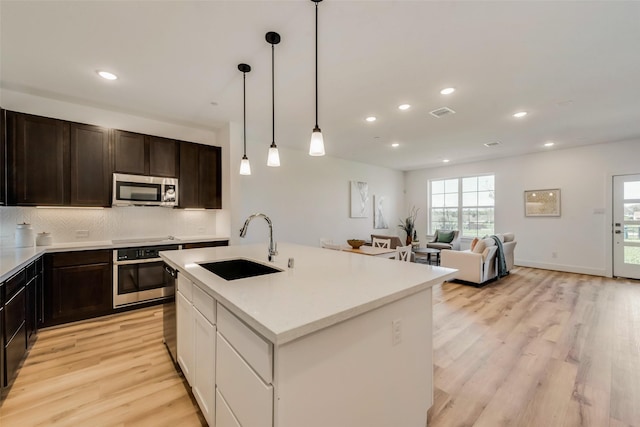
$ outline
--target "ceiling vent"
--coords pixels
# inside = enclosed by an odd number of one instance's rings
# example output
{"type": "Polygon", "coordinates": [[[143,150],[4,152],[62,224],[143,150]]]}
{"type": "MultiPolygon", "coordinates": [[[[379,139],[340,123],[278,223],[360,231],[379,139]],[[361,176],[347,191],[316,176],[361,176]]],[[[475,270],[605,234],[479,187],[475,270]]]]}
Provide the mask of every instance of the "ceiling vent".
{"type": "Polygon", "coordinates": [[[431,115],[437,118],[441,118],[441,117],[453,114],[455,114],[455,111],[447,107],[443,107],[438,109],[437,109],[430,112],[431,115]]]}
{"type": "Polygon", "coordinates": [[[488,147],[492,147],[500,145],[500,142],[491,142],[483,144],[484,146],[488,147]]]}

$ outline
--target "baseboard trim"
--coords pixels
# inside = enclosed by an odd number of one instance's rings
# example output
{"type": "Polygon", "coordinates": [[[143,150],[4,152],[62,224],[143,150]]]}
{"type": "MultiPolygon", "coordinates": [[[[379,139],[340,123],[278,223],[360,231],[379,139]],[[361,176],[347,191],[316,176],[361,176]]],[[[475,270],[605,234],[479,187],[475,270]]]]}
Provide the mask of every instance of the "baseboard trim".
{"type": "Polygon", "coordinates": [[[513,263],[518,266],[528,267],[541,269],[557,271],[597,276],[608,277],[606,269],[597,269],[578,266],[544,263],[539,262],[517,259],[513,263]]]}

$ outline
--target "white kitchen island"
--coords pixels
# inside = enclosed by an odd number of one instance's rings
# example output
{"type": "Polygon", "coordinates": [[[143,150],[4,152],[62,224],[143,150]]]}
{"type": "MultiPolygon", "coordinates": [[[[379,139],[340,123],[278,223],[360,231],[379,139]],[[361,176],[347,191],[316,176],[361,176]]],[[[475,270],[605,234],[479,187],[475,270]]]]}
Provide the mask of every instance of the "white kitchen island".
{"type": "Polygon", "coordinates": [[[433,402],[432,331],[431,287],[453,277],[455,270],[291,244],[280,244],[275,263],[267,262],[267,245],[260,244],[161,252],[165,261],[179,271],[176,299],[178,318],[178,361],[209,424],[218,427],[392,427],[422,427],[426,425],[427,411],[433,402]],[[228,281],[202,268],[199,263],[238,258],[253,260],[283,270],[272,274],[228,281]],[[294,259],[293,268],[288,268],[289,257],[294,259]]]}

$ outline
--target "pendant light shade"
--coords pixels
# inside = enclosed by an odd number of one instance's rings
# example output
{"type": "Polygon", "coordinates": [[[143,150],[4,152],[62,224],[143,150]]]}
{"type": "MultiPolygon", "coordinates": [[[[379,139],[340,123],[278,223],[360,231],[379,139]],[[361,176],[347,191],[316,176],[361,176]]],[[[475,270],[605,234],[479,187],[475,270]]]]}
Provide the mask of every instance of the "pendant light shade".
{"type": "Polygon", "coordinates": [[[324,156],[325,154],[323,136],[318,124],[318,3],[323,0],[312,0],[315,4],[315,126],[312,133],[310,144],[309,155],[314,156],[324,156]]]}
{"type": "Polygon", "coordinates": [[[240,165],[240,175],[251,175],[250,163],[246,154],[246,73],[251,71],[251,67],[247,64],[242,63],[238,65],[238,69],[243,73],[243,142],[244,150],[240,165]]]}
{"type": "Polygon", "coordinates": [[[267,42],[272,45],[272,142],[269,149],[267,162],[267,166],[274,167],[280,167],[280,162],[278,149],[275,141],[275,95],[274,72],[274,46],[279,43],[281,39],[279,34],[275,32],[268,32],[265,37],[267,42]]]}

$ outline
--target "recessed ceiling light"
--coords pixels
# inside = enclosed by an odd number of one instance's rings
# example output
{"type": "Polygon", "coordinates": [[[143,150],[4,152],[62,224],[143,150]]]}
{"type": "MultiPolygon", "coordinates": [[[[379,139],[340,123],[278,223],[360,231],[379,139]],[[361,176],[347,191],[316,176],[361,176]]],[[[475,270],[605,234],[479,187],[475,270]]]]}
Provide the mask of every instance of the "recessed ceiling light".
{"type": "Polygon", "coordinates": [[[118,79],[118,76],[112,73],[105,71],[97,71],[97,74],[101,77],[108,80],[114,80],[118,79]]]}
{"type": "Polygon", "coordinates": [[[443,159],[443,163],[447,163],[450,162],[450,159],[443,159]]]}
{"type": "Polygon", "coordinates": [[[518,112],[512,115],[514,116],[512,117],[521,118],[527,115],[528,113],[525,111],[520,111],[522,112],[518,112]]]}
{"type": "Polygon", "coordinates": [[[365,119],[368,122],[373,122],[377,120],[377,118],[373,116],[370,116],[365,119]]]}
{"type": "Polygon", "coordinates": [[[410,108],[412,106],[409,104],[402,104],[398,106],[398,109],[402,110],[406,110],[410,108]]]}
{"type": "Polygon", "coordinates": [[[555,143],[551,141],[547,142],[543,145],[546,147],[551,147],[555,145],[555,143]]]}
{"type": "Polygon", "coordinates": [[[391,145],[392,147],[396,148],[401,144],[397,143],[392,143],[391,145]]]}
{"type": "Polygon", "coordinates": [[[445,88],[440,91],[440,93],[444,95],[448,95],[454,92],[455,92],[455,88],[451,87],[447,88],[445,88]]]}

